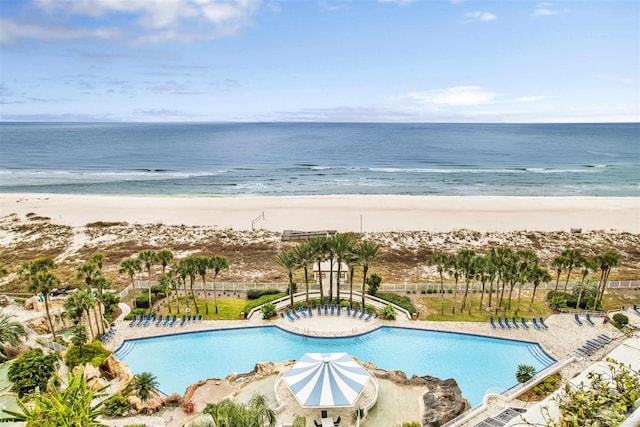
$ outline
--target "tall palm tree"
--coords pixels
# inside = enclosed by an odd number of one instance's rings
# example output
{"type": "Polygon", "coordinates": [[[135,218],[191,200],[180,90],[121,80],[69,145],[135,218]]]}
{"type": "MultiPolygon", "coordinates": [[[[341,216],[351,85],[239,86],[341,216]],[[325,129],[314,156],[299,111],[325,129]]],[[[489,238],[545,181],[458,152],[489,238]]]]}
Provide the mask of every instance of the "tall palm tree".
{"type": "Polygon", "coordinates": [[[539,258],[532,250],[520,250],[516,252],[517,259],[516,272],[517,280],[519,284],[517,304],[515,314],[518,315],[520,308],[522,288],[527,281],[531,279],[531,274],[534,269],[539,266],[539,258]]]}
{"type": "Polygon", "coordinates": [[[306,301],[307,305],[309,302],[309,290],[308,269],[309,265],[315,261],[315,257],[311,249],[311,246],[308,241],[304,241],[297,246],[293,250],[293,254],[296,260],[299,267],[303,268],[304,274],[305,283],[306,301]]]}
{"type": "Polygon", "coordinates": [[[599,291],[594,301],[594,310],[596,310],[599,303],[601,303],[603,298],[606,287],[611,269],[617,266],[621,260],[621,256],[618,252],[614,251],[608,251],[603,254],[594,258],[596,259],[601,271],[601,277],[599,287],[599,291]]]}
{"type": "Polygon", "coordinates": [[[567,276],[564,287],[564,292],[567,292],[568,283],[573,267],[577,267],[581,265],[585,259],[580,250],[574,249],[565,249],[561,254],[565,260],[565,267],[567,270],[567,276]]]}
{"type": "Polygon", "coordinates": [[[458,263],[461,273],[465,279],[465,290],[460,310],[463,311],[466,306],[466,301],[468,294],[470,284],[472,279],[475,275],[475,270],[473,261],[475,257],[475,252],[472,250],[464,249],[459,252],[457,257],[458,263]]]}
{"type": "MultiPolygon", "coordinates": [[[[584,257],[578,267],[580,268],[581,272],[581,278],[579,294],[577,302],[576,308],[579,308],[583,293],[586,288],[586,278],[590,272],[594,272],[598,267],[591,258],[591,260],[584,257]]],[[[592,281],[590,281],[589,285],[592,285],[592,281]]]]}
{"type": "Polygon", "coordinates": [[[220,272],[229,268],[229,262],[227,258],[220,255],[216,255],[211,258],[211,267],[214,271],[213,286],[214,299],[215,313],[218,314],[218,309],[216,291],[216,280],[220,272]]]}
{"type": "MultiPolygon", "coordinates": [[[[129,258],[125,258],[120,264],[119,274],[126,274],[129,276],[133,291],[135,288],[135,283],[134,281],[135,273],[141,271],[141,263],[139,259],[129,258]]],[[[135,297],[134,302],[135,304],[135,297]]]]}
{"type": "Polygon", "coordinates": [[[161,264],[162,268],[162,274],[165,274],[166,270],[166,268],[173,259],[174,257],[173,253],[170,250],[166,249],[161,249],[163,250],[159,250],[156,254],[156,261],[161,264]]]}
{"type": "Polygon", "coordinates": [[[340,279],[342,264],[348,256],[352,253],[353,245],[353,241],[351,237],[347,234],[341,233],[337,233],[334,237],[331,242],[334,254],[338,265],[337,267],[336,290],[336,298],[339,305],[340,299],[340,279]]]}
{"type": "Polygon", "coordinates": [[[587,297],[594,294],[594,298],[598,290],[598,284],[596,281],[588,279],[584,279],[577,285],[578,297],[576,305],[576,309],[580,309],[581,301],[586,292],[587,297]]]}
{"type": "MultiPolygon", "coordinates": [[[[180,313],[180,307],[179,300],[180,296],[179,294],[180,284],[182,284],[184,290],[186,289],[185,285],[186,273],[182,271],[179,264],[172,264],[169,271],[169,275],[171,278],[171,289],[176,291],[176,310],[179,315],[180,313]]],[[[186,291],[185,293],[185,299],[186,297],[186,291]]]]}
{"type": "Polygon", "coordinates": [[[159,385],[159,383],[154,375],[148,372],[142,372],[142,373],[135,375],[135,377],[132,385],[134,392],[143,402],[148,400],[153,394],[157,393],[156,389],[159,385]]]}
{"type": "Polygon", "coordinates": [[[197,274],[201,276],[202,280],[202,288],[204,293],[205,309],[205,314],[209,314],[208,306],[208,302],[206,288],[206,276],[207,270],[211,268],[212,259],[208,256],[199,256],[195,257],[195,267],[197,274]]]}
{"type": "Polygon", "coordinates": [[[447,266],[449,275],[451,275],[454,279],[453,303],[452,304],[452,314],[455,314],[455,305],[457,300],[457,296],[458,282],[461,274],[461,270],[457,255],[455,254],[451,254],[448,259],[447,266]]]}
{"type": "Polygon", "coordinates": [[[49,296],[51,291],[60,285],[60,281],[58,277],[49,271],[38,271],[35,275],[31,277],[28,287],[28,291],[42,294],[45,305],[46,316],[52,332],[52,337],[55,342],[56,336],[54,324],[51,318],[49,296]]]}
{"type": "Polygon", "coordinates": [[[502,287],[499,298],[497,297],[498,301],[496,309],[496,314],[498,314],[503,302],[504,293],[507,281],[506,275],[508,271],[508,267],[514,255],[511,249],[507,247],[502,246],[497,248],[492,248],[489,255],[496,271],[497,290],[500,290],[500,285],[502,282],[502,287]]]}
{"type": "Polygon", "coordinates": [[[289,287],[290,305],[292,309],[294,305],[293,278],[293,274],[296,268],[297,268],[297,264],[294,256],[291,252],[287,251],[280,254],[276,257],[276,263],[287,271],[287,275],[289,280],[289,287]]]}
{"type": "Polygon", "coordinates": [[[98,269],[97,265],[91,262],[89,262],[82,265],[78,268],[77,274],[76,278],[83,280],[90,289],[94,280],[101,275],[101,271],[98,269]]]}
{"type": "Polygon", "coordinates": [[[0,313],[0,353],[6,357],[5,351],[6,347],[16,347],[20,345],[23,339],[27,338],[27,333],[22,323],[13,320],[14,316],[3,313],[0,313]]]}
{"type": "MultiPolygon", "coordinates": [[[[92,339],[96,337],[100,329],[94,329],[94,328],[90,320],[90,311],[94,306],[96,302],[95,298],[88,290],[80,289],[73,293],[65,300],[64,305],[65,310],[72,313],[73,317],[80,317],[84,312],[86,315],[88,324],[92,339]]],[[[97,318],[95,320],[97,323],[97,318]]]]}
{"type": "Polygon", "coordinates": [[[556,279],[556,283],[554,293],[553,304],[553,308],[555,309],[557,298],[559,282],[560,276],[566,265],[567,261],[565,257],[560,255],[553,259],[551,266],[556,269],[557,276],[556,279]]]}
{"type": "Polygon", "coordinates": [[[145,250],[138,253],[138,258],[145,268],[148,274],[148,287],[149,309],[153,308],[152,307],[151,298],[151,269],[156,261],[156,255],[155,251],[149,250],[145,250]]]}
{"type": "Polygon", "coordinates": [[[329,301],[332,302],[333,300],[333,289],[334,285],[333,276],[333,269],[335,253],[334,254],[334,249],[335,235],[326,239],[327,243],[325,247],[326,251],[326,258],[329,263],[329,301]]]}
{"type": "Polygon", "coordinates": [[[353,281],[356,268],[358,265],[358,258],[353,251],[355,250],[355,245],[352,249],[352,251],[345,260],[348,266],[349,270],[349,282],[350,286],[349,299],[349,305],[352,306],[353,304],[353,281]]]}
{"type": "Polygon", "coordinates": [[[482,309],[485,290],[487,281],[489,281],[490,277],[490,273],[488,259],[487,257],[480,255],[474,258],[474,266],[477,276],[481,283],[481,296],[479,306],[480,309],[482,309]]]}
{"type": "Polygon", "coordinates": [[[203,412],[211,416],[216,427],[275,427],[276,423],[276,414],[269,406],[268,402],[264,396],[257,394],[250,399],[249,404],[237,403],[230,399],[226,399],[214,404],[207,404],[203,412]]]}
{"type": "Polygon", "coordinates": [[[429,260],[430,265],[436,266],[438,272],[440,277],[440,285],[439,290],[441,302],[441,315],[444,315],[444,300],[443,277],[444,273],[449,271],[448,268],[449,256],[443,253],[435,253],[429,260]]]}
{"type": "Polygon", "coordinates": [[[367,276],[370,264],[376,261],[378,256],[379,246],[374,243],[367,241],[363,241],[355,246],[354,253],[358,260],[358,264],[362,266],[363,270],[362,295],[362,307],[364,310],[365,304],[365,289],[367,276]]]}
{"type": "Polygon", "coordinates": [[[539,266],[535,266],[531,271],[529,276],[529,280],[531,280],[533,284],[533,291],[531,301],[529,307],[529,313],[532,309],[532,305],[534,301],[537,288],[540,283],[546,283],[551,282],[552,278],[547,269],[543,268],[539,266]]]}
{"type": "MultiPolygon", "coordinates": [[[[188,256],[180,261],[178,264],[181,274],[184,274],[185,279],[188,275],[190,282],[190,287],[191,293],[196,311],[199,315],[199,308],[197,302],[196,296],[194,291],[194,287],[195,279],[198,274],[197,261],[195,256],[188,256]]],[[[188,301],[187,297],[187,308],[189,308],[188,301]]],[[[185,285],[186,288],[186,282],[185,285]]]]}
{"type": "Polygon", "coordinates": [[[317,236],[309,240],[310,249],[314,256],[317,263],[318,276],[320,292],[320,298],[321,304],[324,299],[323,280],[323,276],[321,268],[321,263],[325,260],[326,254],[326,250],[327,240],[325,237],[317,236]]]}
{"type": "Polygon", "coordinates": [[[171,309],[172,283],[172,279],[170,275],[164,272],[158,279],[158,284],[163,288],[166,295],[168,312],[170,315],[172,311],[171,309]]]}
{"type": "Polygon", "coordinates": [[[92,282],[92,287],[98,290],[99,299],[102,303],[103,299],[104,290],[110,289],[113,287],[111,281],[105,277],[101,275],[98,275],[92,282]]]}

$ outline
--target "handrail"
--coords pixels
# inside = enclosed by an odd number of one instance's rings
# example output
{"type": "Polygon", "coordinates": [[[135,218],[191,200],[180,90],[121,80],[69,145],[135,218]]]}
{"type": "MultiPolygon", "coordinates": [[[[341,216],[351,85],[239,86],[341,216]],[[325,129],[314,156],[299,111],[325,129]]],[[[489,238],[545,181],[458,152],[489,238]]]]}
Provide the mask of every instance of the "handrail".
{"type": "Polygon", "coordinates": [[[251,229],[254,230],[254,226],[257,222],[261,220],[265,220],[265,214],[263,210],[260,215],[254,219],[252,221],[251,225],[251,229]]]}

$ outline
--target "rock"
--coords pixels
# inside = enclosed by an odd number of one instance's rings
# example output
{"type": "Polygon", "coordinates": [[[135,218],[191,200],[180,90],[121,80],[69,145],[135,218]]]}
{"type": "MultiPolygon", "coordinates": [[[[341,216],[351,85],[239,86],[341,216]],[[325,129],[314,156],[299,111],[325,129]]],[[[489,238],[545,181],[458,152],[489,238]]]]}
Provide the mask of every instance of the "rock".
{"type": "Polygon", "coordinates": [[[93,391],[97,391],[103,388],[109,384],[104,378],[98,377],[87,381],[87,387],[93,391]]]}
{"type": "Polygon", "coordinates": [[[83,371],[83,375],[87,381],[97,378],[101,377],[100,370],[96,367],[91,364],[92,363],[87,363],[83,371]]]}
{"type": "Polygon", "coordinates": [[[275,373],[275,363],[271,362],[260,362],[255,365],[254,371],[256,375],[256,376],[263,377],[269,376],[275,373]]]}
{"type": "Polygon", "coordinates": [[[105,369],[109,375],[115,378],[119,379],[120,383],[116,392],[118,394],[123,394],[124,390],[128,387],[135,377],[129,369],[127,365],[115,359],[113,355],[110,355],[104,362],[105,369]]]}
{"type": "Polygon", "coordinates": [[[41,303],[40,302],[37,296],[33,296],[25,300],[24,305],[25,309],[31,310],[32,309],[36,311],[41,311],[40,308],[41,303]]]}
{"type": "Polygon", "coordinates": [[[145,411],[148,415],[152,415],[154,413],[158,412],[163,406],[163,399],[161,398],[152,398],[154,399],[149,399],[145,404],[143,410],[144,413],[145,411]]]}
{"type": "Polygon", "coordinates": [[[48,323],[44,317],[38,317],[40,318],[35,318],[28,321],[27,325],[37,333],[35,334],[44,335],[50,333],[50,329],[48,323]]]}
{"type": "Polygon", "coordinates": [[[128,402],[134,410],[135,410],[138,414],[143,407],[143,405],[141,399],[136,396],[129,396],[127,400],[128,400],[128,402]]]}
{"type": "Polygon", "coordinates": [[[177,393],[173,393],[165,398],[163,401],[163,405],[170,407],[175,407],[182,406],[183,404],[183,398],[177,393]]]}

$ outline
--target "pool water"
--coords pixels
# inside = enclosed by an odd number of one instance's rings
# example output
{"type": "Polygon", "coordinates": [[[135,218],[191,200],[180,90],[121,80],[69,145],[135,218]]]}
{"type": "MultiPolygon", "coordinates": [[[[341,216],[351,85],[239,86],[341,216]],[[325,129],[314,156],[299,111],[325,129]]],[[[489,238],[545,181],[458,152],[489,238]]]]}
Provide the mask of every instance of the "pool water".
{"type": "Polygon", "coordinates": [[[198,332],[125,341],[116,353],[116,357],[128,365],[133,373],[150,372],[156,376],[162,392],[169,394],[175,392],[183,394],[188,386],[202,379],[226,377],[231,372],[247,372],[252,370],[257,362],[266,361],[280,362],[291,359],[298,359],[306,352],[347,352],[363,362],[370,361],[382,369],[404,371],[409,378],[415,374],[421,376],[429,375],[443,379],[454,378],[467,398],[473,406],[479,405],[488,389],[505,391],[517,384],[515,373],[519,364],[531,365],[539,371],[556,362],[535,343],[453,333],[392,327],[383,327],[361,336],[341,338],[314,338],[294,334],[273,326],[198,332]]]}

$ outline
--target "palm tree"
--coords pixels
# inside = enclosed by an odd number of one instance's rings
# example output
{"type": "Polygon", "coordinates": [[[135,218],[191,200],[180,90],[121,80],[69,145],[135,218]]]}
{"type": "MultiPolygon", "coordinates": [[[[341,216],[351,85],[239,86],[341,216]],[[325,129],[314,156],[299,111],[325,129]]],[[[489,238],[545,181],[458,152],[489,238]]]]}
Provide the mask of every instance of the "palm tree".
{"type": "Polygon", "coordinates": [[[528,381],[535,375],[536,369],[532,366],[521,364],[519,364],[515,375],[519,383],[525,383],[528,381]]]}
{"type": "Polygon", "coordinates": [[[574,249],[566,249],[560,254],[565,260],[565,267],[567,270],[567,276],[564,288],[565,294],[567,291],[568,282],[570,278],[571,272],[573,268],[581,265],[585,259],[580,250],[574,249]]]}
{"type": "Polygon", "coordinates": [[[338,266],[336,282],[336,293],[337,303],[340,304],[340,277],[342,264],[345,259],[352,253],[353,245],[353,241],[349,235],[342,233],[340,233],[335,235],[331,242],[333,250],[338,266]]]}
{"type": "Polygon", "coordinates": [[[75,346],[79,346],[83,345],[87,343],[90,337],[86,327],[81,324],[77,324],[73,329],[73,335],[71,341],[75,346]]]}
{"type": "Polygon", "coordinates": [[[174,257],[173,253],[170,250],[166,249],[162,249],[156,253],[156,261],[160,263],[162,267],[162,274],[165,274],[166,270],[166,268],[173,259],[174,257]]]}
{"type": "Polygon", "coordinates": [[[158,285],[163,288],[166,296],[168,311],[168,313],[171,313],[171,300],[172,282],[171,277],[168,273],[163,273],[158,279],[158,285]]]}
{"type": "Polygon", "coordinates": [[[477,276],[481,283],[481,297],[479,307],[481,310],[483,306],[483,300],[487,281],[490,279],[490,274],[488,258],[480,255],[474,258],[474,268],[476,272],[477,276]]]}
{"type": "Polygon", "coordinates": [[[151,298],[151,269],[156,261],[156,253],[151,250],[145,250],[138,253],[138,258],[145,267],[148,274],[148,287],[149,309],[153,308],[152,307],[151,298]]]}
{"type": "Polygon", "coordinates": [[[502,287],[496,309],[496,313],[497,315],[502,305],[507,280],[506,276],[509,270],[509,265],[514,256],[512,250],[507,247],[502,246],[497,248],[492,248],[489,255],[496,272],[497,276],[496,278],[497,290],[500,290],[500,285],[502,281],[502,287]]]}
{"type": "Polygon", "coordinates": [[[76,278],[83,280],[90,289],[94,280],[94,279],[101,275],[101,273],[96,264],[89,262],[82,265],[78,268],[77,274],[76,278]]]}
{"type": "Polygon", "coordinates": [[[0,313],[0,353],[6,357],[5,351],[6,347],[16,347],[20,345],[23,339],[27,337],[27,333],[22,323],[13,320],[14,316],[3,313],[0,313]]]}
{"type": "Polygon", "coordinates": [[[363,270],[362,295],[362,307],[364,310],[365,304],[365,288],[367,276],[370,264],[374,262],[378,256],[379,246],[371,242],[367,241],[362,241],[355,247],[354,252],[358,260],[358,264],[362,266],[363,270]]]}
{"type": "MultiPolygon", "coordinates": [[[[120,264],[119,274],[127,274],[131,280],[132,290],[136,289],[135,288],[135,284],[134,279],[135,273],[141,271],[141,263],[139,259],[129,258],[125,258],[120,264]]],[[[135,297],[134,302],[135,304],[135,297]]]]}
{"type": "MultiPolygon", "coordinates": [[[[209,313],[208,308],[208,304],[206,288],[206,274],[208,269],[211,268],[212,259],[208,256],[197,256],[194,261],[194,265],[198,275],[200,275],[202,279],[202,288],[204,293],[205,309],[205,313],[207,314],[209,313]]],[[[214,299],[215,297],[215,291],[214,293],[214,299]]]]}
{"type": "Polygon", "coordinates": [[[305,281],[306,302],[308,306],[309,300],[309,290],[308,269],[309,265],[315,261],[315,257],[312,251],[311,252],[311,247],[308,241],[306,241],[301,243],[293,249],[293,254],[299,267],[303,268],[305,281]]]}
{"type": "MultiPolygon", "coordinates": [[[[178,265],[181,271],[181,275],[184,274],[184,278],[189,277],[190,281],[190,287],[191,293],[196,311],[199,315],[199,308],[197,304],[196,296],[194,292],[194,285],[195,279],[198,274],[197,261],[195,256],[189,256],[179,261],[178,265]]],[[[187,300],[187,309],[189,308],[188,303],[188,297],[187,300]]],[[[186,288],[186,282],[185,285],[186,288]]]]}
{"type": "Polygon", "coordinates": [[[452,305],[452,314],[455,314],[455,306],[457,299],[458,280],[460,279],[461,271],[457,256],[457,255],[453,254],[448,257],[447,267],[449,275],[453,276],[454,280],[453,302],[452,305]]]}
{"type": "Polygon", "coordinates": [[[100,272],[101,271],[102,271],[103,264],[105,260],[105,255],[101,253],[97,252],[99,253],[95,253],[90,259],[89,262],[95,264],[100,272]]]}
{"type": "Polygon", "coordinates": [[[69,296],[64,303],[64,308],[75,317],[80,317],[83,312],[87,315],[87,320],[92,338],[96,337],[99,331],[99,327],[95,331],[90,321],[90,311],[96,303],[96,299],[88,290],[80,289],[69,296]]]}
{"type": "Polygon", "coordinates": [[[334,287],[333,278],[333,267],[335,254],[334,251],[334,246],[335,236],[326,239],[327,243],[325,247],[326,251],[326,258],[329,263],[329,302],[333,302],[333,285],[334,287]]]}
{"type": "Polygon", "coordinates": [[[596,263],[598,264],[601,271],[601,277],[599,285],[599,290],[594,301],[594,310],[596,310],[599,302],[600,304],[602,301],[608,280],[609,275],[612,268],[617,266],[621,260],[621,256],[618,252],[614,251],[608,251],[601,255],[595,257],[596,263]]]}
{"type": "Polygon", "coordinates": [[[552,278],[547,269],[543,268],[539,266],[535,266],[531,271],[529,276],[529,280],[531,280],[533,284],[533,291],[531,301],[529,307],[529,313],[532,309],[532,305],[534,301],[537,288],[541,282],[547,283],[552,280],[552,278]]]}
{"type": "Polygon", "coordinates": [[[156,393],[156,390],[159,384],[156,377],[152,374],[148,372],[143,372],[136,375],[132,385],[135,393],[143,402],[148,400],[152,395],[156,393]]]}
{"type": "Polygon", "coordinates": [[[293,309],[294,304],[293,285],[293,274],[297,266],[296,260],[292,252],[287,251],[280,254],[276,257],[276,263],[287,271],[287,275],[289,280],[289,287],[290,305],[293,309]]]}
{"type": "Polygon", "coordinates": [[[112,282],[108,279],[102,275],[98,275],[94,280],[93,278],[92,287],[97,289],[98,291],[99,299],[102,303],[103,299],[104,290],[111,289],[112,287],[112,282]]]}
{"type": "Polygon", "coordinates": [[[598,290],[597,282],[593,280],[588,279],[584,279],[577,285],[578,297],[576,305],[576,309],[580,309],[580,305],[582,301],[582,297],[584,296],[586,291],[587,297],[594,294],[594,298],[598,290]]]}
{"type": "Polygon", "coordinates": [[[519,285],[517,305],[515,313],[516,315],[519,313],[521,300],[521,294],[522,288],[527,281],[531,279],[531,274],[534,269],[539,266],[539,260],[537,255],[532,250],[521,250],[516,253],[518,263],[517,261],[516,272],[519,285]]]}
{"type": "Polygon", "coordinates": [[[441,314],[444,315],[444,299],[443,278],[443,274],[448,271],[448,266],[449,258],[447,254],[441,253],[436,253],[431,257],[429,261],[430,265],[435,265],[439,274],[440,278],[440,285],[439,290],[441,301],[441,314]]]}
{"type": "Polygon", "coordinates": [[[349,270],[349,281],[350,285],[349,304],[351,307],[353,304],[353,281],[356,267],[358,266],[358,259],[353,250],[356,248],[354,247],[349,255],[345,260],[348,266],[349,270]]]}
{"type": "Polygon", "coordinates": [[[216,291],[215,282],[217,278],[219,273],[223,270],[227,270],[229,267],[229,262],[227,258],[220,255],[216,255],[211,258],[211,267],[214,271],[213,286],[214,299],[215,313],[218,314],[218,309],[216,291]]]}
{"type": "Polygon", "coordinates": [[[323,276],[321,268],[321,262],[325,260],[327,240],[325,237],[316,236],[309,240],[310,249],[313,254],[317,264],[319,285],[320,289],[320,301],[322,304],[324,299],[323,280],[323,276]]]}
{"type": "Polygon", "coordinates": [[[466,301],[468,294],[470,284],[472,279],[475,275],[475,271],[473,261],[476,253],[472,250],[465,249],[460,251],[457,257],[459,267],[462,274],[465,278],[465,291],[461,307],[461,311],[463,311],[466,305],[466,301]]]}
{"type": "Polygon", "coordinates": [[[60,389],[55,386],[56,381],[61,382],[59,378],[50,380],[45,393],[36,392],[35,396],[31,396],[33,403],[28,405],[21,398],[16,402],[22,412],[13,411],[5,409],[3,410],[12,417],[0,421],[26,422],[28,426],[60,426],[107,427],[96,419],[104,413],[103,405],[105,400],[99,399],[104,396],[103,392],[107,387],[95,391],[88,387],[81,368],[67,375],[67,386],[60,389]],[[94,405],[94,398],[98,403],[94,405]]]}
{"type": "Polygon", "coordinates": [[[559,282],[560,276],[565,267],[567,260],[561,255],[560,255],[553,259],[551,266],[556,269],[557,275],[553,301],[553,308],[555,309],[557,299],[558,289],[559,282]]]}
{"type": "Polygon", "coordinates": [[[60,285],[60,281],[58,277],[49,271],[39,271],[33,276],[32,276],[27,289],[31,292],[42,294],[44,301],[46,314],[52,333],[52,337],[55,342],[56,339],[55,328],[51,317],[49,304],[49,295],[52,290],[60,285]]]}
{"type": "Polygon", "coordinates": [[[203,412],[211,416],[216,427],[275,427],[276,423],[276,414],[269,406],[268,402],[264,396],[255,393],[247,405],[241,403],[237,403],[232,400],[227,399],[215,404],[207,404],[203,412]]]}

